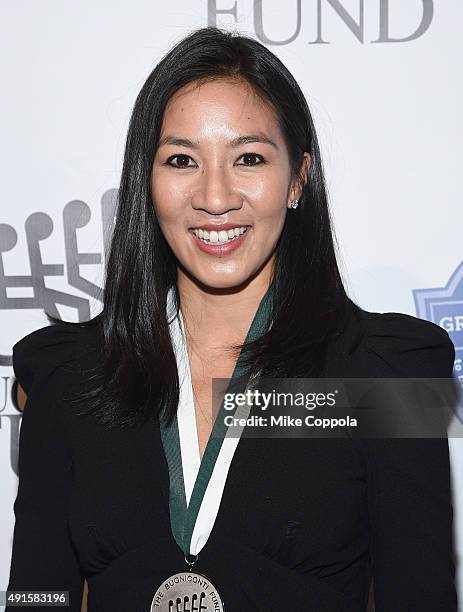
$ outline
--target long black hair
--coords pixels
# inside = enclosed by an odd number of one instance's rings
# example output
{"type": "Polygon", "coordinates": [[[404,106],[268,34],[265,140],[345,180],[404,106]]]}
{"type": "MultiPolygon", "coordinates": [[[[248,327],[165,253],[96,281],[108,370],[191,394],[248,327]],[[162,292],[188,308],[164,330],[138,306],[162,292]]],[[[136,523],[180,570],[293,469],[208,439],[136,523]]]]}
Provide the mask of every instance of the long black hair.
{"type": "Polygon", "coordinates": [[[179,384],[176,361],[170,337],[166,311],[167,292],[173,288],[178,311],[177,261],[161,231],[151,197],[150,182],[153,161],[157,150],[164,111],[168,102],[175,92],[189,83],[225,78],[243,79],[274,108],[288,149],[292,176],[302,181],[300,173],[304,150],[310,154],[312,160],[298,209],[288,209],[284,226],[276,248],[273,277],[274,295],[271,329],[252,343],[237,346],[251,376],[286,377],[315,377],[323,372],[327,343],[344,322],[347,307],[354,304],[347,296],[337,264],[332,226],[318,141],[308,104],[298,84],[283,63],[266,47],[254,39],[214,27],[195,29],[172,47],[151,72],[137,96],[129,124],[117,204],[116,218],[105,275],[103,312],[89,321],[71,325],[97,326],[101,332],[104,356],[91,379],[97,384],[79,396],[86,401],[81,414],[93,413],[105,425],[122,427],[135,426],[158,416],[163,406],[170,423],[178,408],[179,384]]]}

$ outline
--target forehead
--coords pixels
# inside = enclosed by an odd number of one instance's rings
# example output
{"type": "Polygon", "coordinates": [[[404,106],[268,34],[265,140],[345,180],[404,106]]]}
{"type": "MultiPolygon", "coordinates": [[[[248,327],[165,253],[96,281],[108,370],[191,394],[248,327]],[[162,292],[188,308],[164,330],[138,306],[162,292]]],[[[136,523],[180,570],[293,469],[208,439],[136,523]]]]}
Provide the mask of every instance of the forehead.
{"type": "Polygon", "coordinates": [[[241,79],[232,79],[218,78],[211,81],[190,83],[178,90],[169,101],[165,109],[161,131],[161,136],[167,132],[185,135],[195,135],[199,138],[226,137],[235,136],[239,133],[261,131],[276,139],[282,139],[276,113],[272,105],[257,94],[250,84],[241,79]]]}

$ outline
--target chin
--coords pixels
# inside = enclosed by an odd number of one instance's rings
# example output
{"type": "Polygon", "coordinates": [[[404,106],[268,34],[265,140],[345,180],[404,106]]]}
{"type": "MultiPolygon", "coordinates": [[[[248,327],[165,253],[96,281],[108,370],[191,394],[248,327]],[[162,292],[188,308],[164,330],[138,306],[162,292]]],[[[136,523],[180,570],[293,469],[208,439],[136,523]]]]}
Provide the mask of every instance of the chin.
{"type": "Polygon", "coordinates": [[[237,274],[232,274],[228,276],[223,274],[218,274],[210,273],[212,274],[198,276],[192,275],[199,283],[206,288],[213,290],[215,289],[228,290],[238,289],[239,288],[246,285],[251,279],[251,275],[237,274]]]}

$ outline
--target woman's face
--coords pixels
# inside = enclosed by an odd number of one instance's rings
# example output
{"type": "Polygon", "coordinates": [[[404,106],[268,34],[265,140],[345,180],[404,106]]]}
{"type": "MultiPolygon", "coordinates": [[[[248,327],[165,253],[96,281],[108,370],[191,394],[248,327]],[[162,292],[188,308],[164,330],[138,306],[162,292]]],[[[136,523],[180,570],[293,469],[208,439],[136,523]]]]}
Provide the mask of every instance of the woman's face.
{"type": "MultiPolygon", "coordinates": [[[[246,82],[220,79],[200,85],[191,83],[179,90],[171,99],[165,110],[158,149],[153,164],[151,180],[151,194],[161,229],[179,263],[179,275],[183,273],[211,288],[236,288],[257,277],[268,285],[277,244],[291,200],[300,196],[301,191],[291,179],[288,152],[273,109],[256,97],[246,82]]],[[[311,157],[305,153],[306,171],[311,157]]]]}

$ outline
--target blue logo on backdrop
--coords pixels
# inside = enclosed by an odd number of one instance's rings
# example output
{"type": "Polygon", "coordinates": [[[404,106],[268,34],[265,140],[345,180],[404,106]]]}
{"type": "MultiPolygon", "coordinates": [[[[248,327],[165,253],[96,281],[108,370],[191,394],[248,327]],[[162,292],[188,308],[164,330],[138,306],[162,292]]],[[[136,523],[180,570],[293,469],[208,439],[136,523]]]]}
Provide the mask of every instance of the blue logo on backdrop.
{"type": "MultiPolygon", "coordinates": [[[[463,386],[463,260],[457,267],[444,287],[413,290],[417,315],[421,318],[428,320],[437,324],[447,331],[455,347],[455,358],[453,374],[463,386]]],[[[458,417],[463,424],[463,399],[461,399],[456,411],[458,417]]]]}

